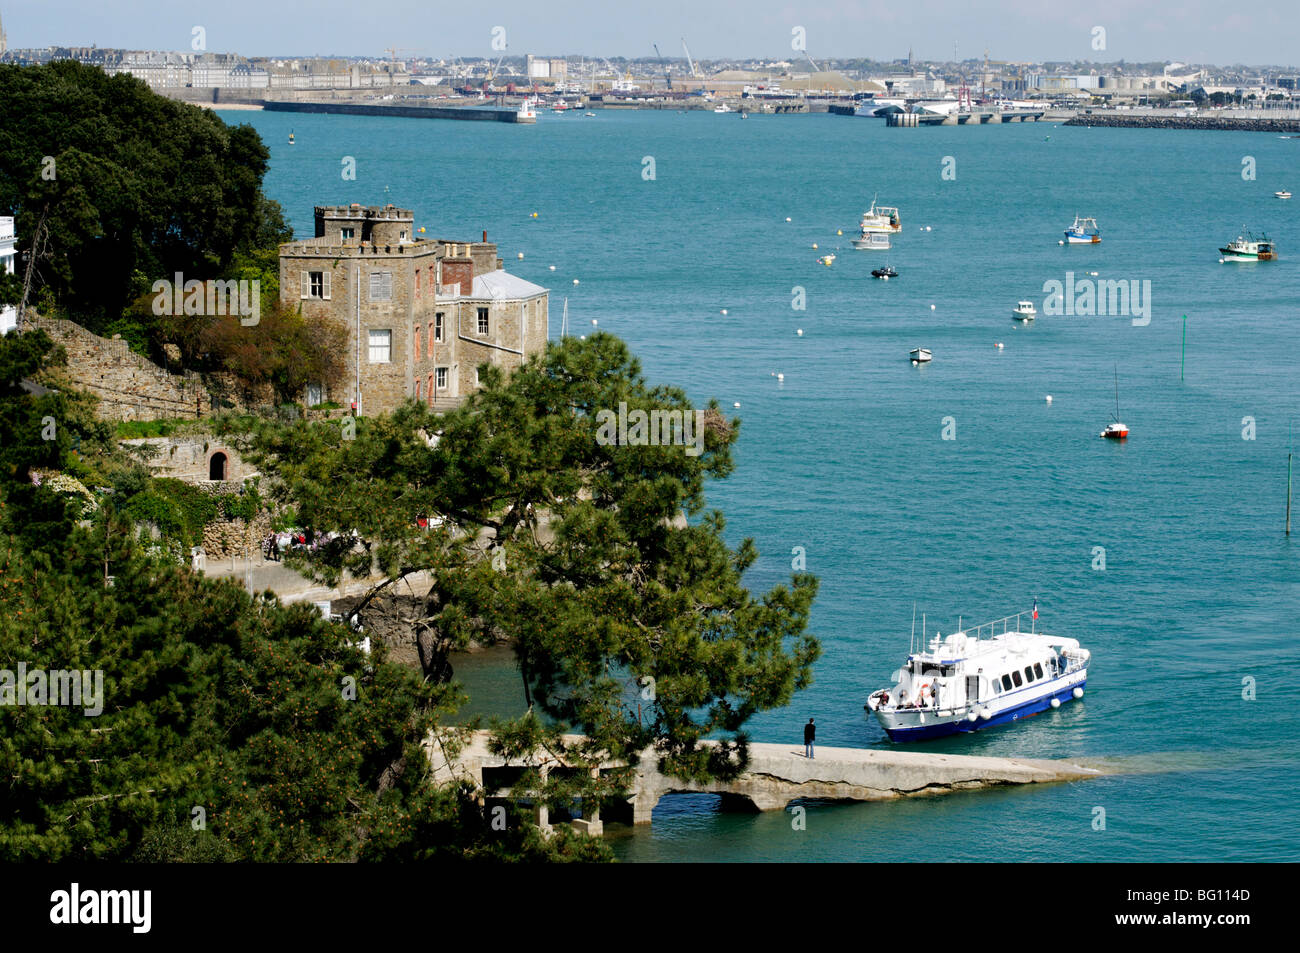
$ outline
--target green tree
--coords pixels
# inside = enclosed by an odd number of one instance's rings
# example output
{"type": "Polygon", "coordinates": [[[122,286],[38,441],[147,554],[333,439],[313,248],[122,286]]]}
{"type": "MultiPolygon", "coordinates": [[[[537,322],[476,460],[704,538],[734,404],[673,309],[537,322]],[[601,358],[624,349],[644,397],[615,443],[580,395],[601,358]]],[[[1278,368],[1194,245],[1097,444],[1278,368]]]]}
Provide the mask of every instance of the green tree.
{"type": "MultiPolygon", "coordinates": [[[[358,536],[359,546],[324,554],[310,568],[326,579],[379,567],[389,583],[420,570],[434,581],[415,634],[427,675],[445,678],[447,653],[472,641],[510,640],[518,656],[526,699],[559,728],[577,729],[589,740],[565,755],[594,765],[603,755],[631,760],[652,745],[663,769],[692,779],[738,772],[746,761],[745,723],[756,713],[782,705],[809,682],[819,643],[804,632],[817,583],[802,572],[756,599],[741,582],[757,555],[751,540],[729,549],[720,512],[705,512],[704,483],[730,474],[739,421],[726,421],[713,404],[706,412],[701,454],[683,446],[611,444],[598,439],[601,410],[693,411],[683,391],[647,385],[637,362],[618,339],[599,333],[583,341],[567,339],[507,378],[489,364],[479,368],[483,389],[443,418],[412,402],[391,416],[360,421],[352,440],[338,424],[244,422],[248,451],[263,471],[276,476],[271,492],[296,505],[304,524],[358,536]],[[432,530],[417,527],[421,517],[434,519],[432,530]]],[[[502,726],[496,743],[521,752],[541,744],[565,748],[555,733],[544,739],[531,721],[502,726]]],[[[594,782],[574,790],[594,797],[609,793],[594,782]]]]}

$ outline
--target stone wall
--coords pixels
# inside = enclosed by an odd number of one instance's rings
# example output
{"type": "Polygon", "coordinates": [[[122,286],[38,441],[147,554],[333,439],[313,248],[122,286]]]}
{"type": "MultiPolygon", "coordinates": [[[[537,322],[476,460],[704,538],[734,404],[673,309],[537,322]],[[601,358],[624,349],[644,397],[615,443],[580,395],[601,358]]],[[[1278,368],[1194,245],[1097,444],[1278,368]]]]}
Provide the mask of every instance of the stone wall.
{"type": "Polygon", "coordinates": [[[211,398],[197,373],[172,374],[130,350],[126,342],[118,337],[103,338],[68,320],[41,317],[30,313],[25,319],[25,327],[41,329],[66,350],[68,361],[64,373],[74,386],[99,397],[98,418],[111,421],[202,417],[212,413],[211,398]]]}
{"type": "Polygon", "coordinates": [[[192,483],[203,484],[211,482],[213,460],[221,454],[225,457],[220,479],[229,484],[231,488],[220,492],[236,492],[243,480],[258,475],[256,470],[244,462],[238,452],[226,442],[207,434],[187,434],[168,437],[140,438],[119,441],[124,445],[149,448],[151,453],[146,462],[155,477],[171,477],[192,483]]]}
{"type": "Polygon", "coordinates": [[[232,556],[243,557],[247,556],[255,560],[261,557],[261,543],[270,531],[271,519],[269,513],[261,512],[249,523],[240,518],[229,520],[219,519],[207,525],[203,532],[203,548],[208,561],[228,559],[232,556]]]}

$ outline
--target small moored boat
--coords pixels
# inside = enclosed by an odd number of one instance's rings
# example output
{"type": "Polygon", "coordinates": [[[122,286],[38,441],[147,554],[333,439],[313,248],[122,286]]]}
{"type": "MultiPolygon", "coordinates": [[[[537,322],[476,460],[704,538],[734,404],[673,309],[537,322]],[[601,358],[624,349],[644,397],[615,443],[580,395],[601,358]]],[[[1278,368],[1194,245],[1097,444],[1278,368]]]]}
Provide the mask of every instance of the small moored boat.
{"type": "Polygon", "coordinates": [[[859,238],[852,240],[853,247],[860,250],[888,250],[892,247],[889,233],[885,231],[864,230],[859,238]]]}
{"type": "Polygon", "coordinates": [[[899,211],[896,207],[877,206],[874,195],[871,207],[864,213],[860,223],[860,229],[863,236],[872,231],[897,232],[901,231],[901,219],[899,211]]]}
{"type": "MultiPolygon", "coordinates": [[[[1090,654],[1077,640],[1038,633],[1034,621],[1028,634],[1021,629],[1022,613],[976,627],[973,634],[964,628],[944,638],[938,632],[926,645],[924,621],[920,652],[910,652],[905,665],[893,674],[894,686],[871,693],[865,707],[873,713],[892,742],[918,741],[1016,722],[1083,697],[1090,654]]],[[[1031,618],[1037,618],[1036,602],[1031,618]]]]}
{"type": "Polygon", "coordinates": [[[295,145],[295,136],[293,131],[291,131],[288,137],[288,145],[295,145]]]}
{"type": "Polygon", "coordinates": [[[1017,306],[1012,311],[1013,319],[1023,321],[1033,321],[1036,317],[1036,310],[1034,305],[1031,301],[1023,300],[1018,302],[1017,306]]]}
{"type": "Polygon", "coordinates": [[[1118,391],[1117,376],[1117,369],[1116,367],[1115,390],[1115,411],[1113,420],[1098,436],[1109,439],[1125,440],[1129,434],[1129,430],[1125,424],[1119,421],[1118,391]]]}
{"type": "Polygon", "coordinates": [[[926,363],[932,361],[932,352],[926,348],[916,348],[909,352],[911,361],[914,365],[926,363]]]}
{"type": "Polygon", "coordinates": [[[897,276],[896,270],[891,266],[885,266],[881,268],[874,269],[871,273],[874,278],[886,280],[897,276]]]}
{"type": "Polygon", "coordinates": [[[1289,199],[1292,197],[1292,193],[1290,191],[1282,190],[1274,193],[1276,198],[1283,199],[1289,199]]]}

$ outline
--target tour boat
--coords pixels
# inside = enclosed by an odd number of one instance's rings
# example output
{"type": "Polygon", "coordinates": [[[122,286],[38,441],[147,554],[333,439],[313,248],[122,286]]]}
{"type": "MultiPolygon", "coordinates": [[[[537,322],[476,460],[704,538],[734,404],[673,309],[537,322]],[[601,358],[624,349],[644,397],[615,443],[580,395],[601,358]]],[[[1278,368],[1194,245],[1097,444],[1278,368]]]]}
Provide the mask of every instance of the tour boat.
{"type": "MultiPolygon", "coordinates": [[[[871,693],[865,707],[874,714],[892,742],[919,741],[1016,722],[1083,696],[1090,653],[1075,640],[1036,632],[1036,620],[1027,634],[1021,627],[1021,614],[979,626],[972,632],[962,629],[945,637],[938,633],[926,643],[923,624],[922,651],[909,653],[906,664],[893,674],[894,686],[871,693]]],[[[1036,602],[1032,617],[1037,620],[1036,602]]]]}
{"type": "Polygon", "coordinates": [[[897,232],[901,231],[901,218],[896,207],[876,206],[875,197],[869,210],[864,212],[860,225],[860,230],[864,235],[871,231],[897,232]]]}
{"type": "Polygon", "coordinates": [[[1273,260],[1277,258],[1275,244],[1265,236],[1256,237],[1248,231],[1226,246],[1219,249],[1223,256],[1222,261],[1258,261],[1273,260]]]}
{"type": "Polygon", "coordinates": [[[1012,311],[1013,319],[1023,321],[1033,321],[1036,317],[1036,310],[1034,304],[1030,301],[1019,301],[1017,305],[1012,311]]]}
{"type": "Polygon", "coordinates": [[[897,277],[897,271],[891,266],[886,266],[882,268],[874,269],[871,273],[874,278],[887,280],[893,277],[897,277]]]}
{"type": "Polygon", "coordinates": [[[1067,243],[1078,243],[1093,244],[1101,242],[1100,231],[1095,219],[1091,217],[1081,217],[1077,215],[1073,225],[1065,230],[1065,239],[1067,243]]]}
{"type": "Polygon", "coordinates": [[[860,237],[852,241],[854,248],[862,250],[888,250],[892,247],[889,232],[863,229],[860,237]]]}
{"type": "Polygon", "coordinates": [[[1292,197],[1292,193],[1289,191],[1283,190],[1275,192],[1275,197],[1282,199],[1289,199],[1292,197]]]}
{"type": "Polygon", "coordinates": [[[929,363],[932,359],[932,353],[929,349],[923,348],[915,348],[910,353],[910,359],[914,365],[924,363],[929,363]]]}
{"type": "Polygon", "coordinates": [[[1114,420],[1098,435],[1104,438],[1110,439],[1125,440],[1129,434],[1129,430],[1126,425],[1119,421],[1118,391],[1117,376],[1117,370],[1116,368],[1115,389],[1115,408],[1114,420]]]}

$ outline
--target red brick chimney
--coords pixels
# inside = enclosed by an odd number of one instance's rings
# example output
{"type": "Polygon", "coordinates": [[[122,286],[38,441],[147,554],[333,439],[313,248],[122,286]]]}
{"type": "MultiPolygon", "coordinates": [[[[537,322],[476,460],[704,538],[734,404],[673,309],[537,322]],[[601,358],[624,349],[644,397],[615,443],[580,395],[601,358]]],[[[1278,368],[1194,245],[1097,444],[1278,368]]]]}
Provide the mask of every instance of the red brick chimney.
{"type": "Polygon", "coordinates": [[[460,285],[459,293],[466,296],[472,292],[473,275],[473,263],[470,258],[463,259],[444,259],[442,263],[442,284],[449,286],[460,285]]]}

